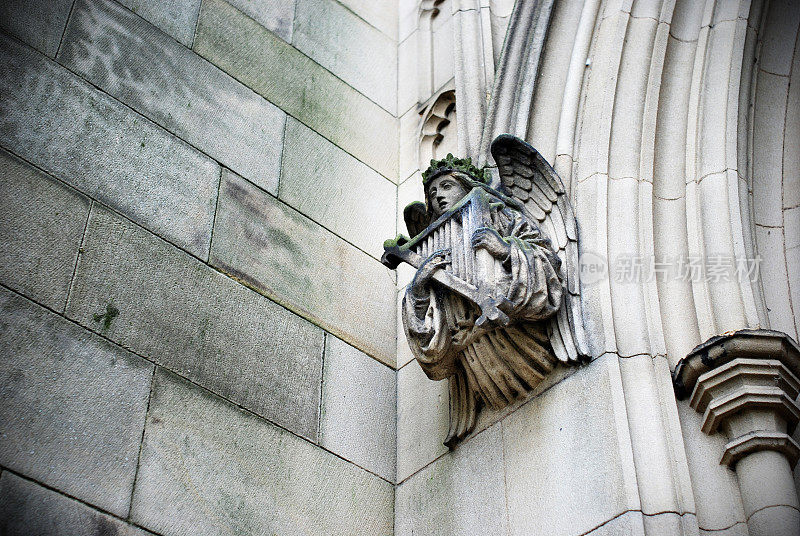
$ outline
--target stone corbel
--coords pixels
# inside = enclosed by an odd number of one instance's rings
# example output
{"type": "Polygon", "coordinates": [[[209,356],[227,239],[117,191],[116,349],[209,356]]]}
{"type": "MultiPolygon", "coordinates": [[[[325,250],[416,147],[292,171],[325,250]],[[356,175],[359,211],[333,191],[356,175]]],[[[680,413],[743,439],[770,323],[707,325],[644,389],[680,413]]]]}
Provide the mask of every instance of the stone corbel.
{"type": "Polygon", "coordinates": [[[741,330],[712,338],[694,349],[678,363],[672,378],[678,399],[689,397],[689,405],[703,415],[702,430],[706,434],[723,433],[729,438],[719,462],[736,471],[748,524],[750,536],[795,536],[800,534],[800,509],[792,471],[800,456],[800,448],[791,436],[800,418],[800,407],[797,402],[800,384],[800,346],[785,333],[765,330],[741,330]]]}

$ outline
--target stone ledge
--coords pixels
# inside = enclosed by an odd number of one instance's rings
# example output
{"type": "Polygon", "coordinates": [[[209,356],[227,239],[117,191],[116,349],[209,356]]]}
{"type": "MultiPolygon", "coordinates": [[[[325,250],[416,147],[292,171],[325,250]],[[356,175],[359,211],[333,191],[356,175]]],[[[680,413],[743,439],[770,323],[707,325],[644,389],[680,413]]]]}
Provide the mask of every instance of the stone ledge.
{"type": "Polygon", "coordinates": [[[795,466],[800,458],[800,446],[787,434],[780,432],[772,432],[764,430],[759,430],[739,437],[726,444],[725,450],[720,464],[732,467],[741,459],[751,453],[766,450],[771,450],[783,453],[789,461],[791,466],[795,466]]]}

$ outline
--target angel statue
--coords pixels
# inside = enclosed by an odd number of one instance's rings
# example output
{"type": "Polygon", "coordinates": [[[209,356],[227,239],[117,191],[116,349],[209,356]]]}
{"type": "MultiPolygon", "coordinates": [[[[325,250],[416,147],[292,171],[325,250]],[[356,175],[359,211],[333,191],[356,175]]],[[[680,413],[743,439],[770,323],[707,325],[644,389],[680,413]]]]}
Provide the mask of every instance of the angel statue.
{"type": "Polygon", "coordinates": [[[432,163],[422,175],[426,201],[412,203],[404,209],[404,216],[411,239],[402,235],[384,243],[383,263],[393,269],[404,261],[418,270],[405,292],[402,307],[403,325],[413,353],[430,380],[448,379],[450,394],[450,426],[445,444],[452,447],[472,431],[482,404],[499,410],[530,392],[558,362],[576,363],[587,355],[578,291],[578,239],[576,221],[561,180],[544,158],[526,142],[509,135],[500,135],[490,148],[498,167],[500,184],[492,185],[490,170],[476,168],[469,159],[447,158],[432,163]]]}

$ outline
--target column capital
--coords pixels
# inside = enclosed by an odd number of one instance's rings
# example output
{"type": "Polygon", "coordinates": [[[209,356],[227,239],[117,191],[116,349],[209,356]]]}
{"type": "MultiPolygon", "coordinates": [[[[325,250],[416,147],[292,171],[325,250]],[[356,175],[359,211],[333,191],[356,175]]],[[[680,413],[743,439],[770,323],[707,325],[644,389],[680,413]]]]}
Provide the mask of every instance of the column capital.
{"type": "Polygon", "coordinates": [[[692,393],[700,376],[709,371],[739,358],[778,360],[794,377],[800,377],[800,346],[788,335],[780,331],[747,329],[727,333],[713,337],[696,347],[684,358],[680,360],[673,374],[673,383],[678,400],[684,399],[692,393]]]}

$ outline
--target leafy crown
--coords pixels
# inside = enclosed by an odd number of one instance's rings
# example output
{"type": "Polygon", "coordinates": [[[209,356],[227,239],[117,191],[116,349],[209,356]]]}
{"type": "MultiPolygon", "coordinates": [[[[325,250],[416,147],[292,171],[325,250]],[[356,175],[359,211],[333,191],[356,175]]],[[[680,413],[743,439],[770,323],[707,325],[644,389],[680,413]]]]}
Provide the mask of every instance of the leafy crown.
{"type": "Polygon", "coordinates": [[[466,158],[462,159],[456,158],[449,152],[444,159],[438,160],[431,160],[428,169],[422,173],[423,180],[423,184],[427,184],[434,178],[450,171],[458,171],[467,174],[479,182],[488,184],[490,179],[490,174],[488,168],[479,168],[472,164],[471,158],[466,158]]]}

